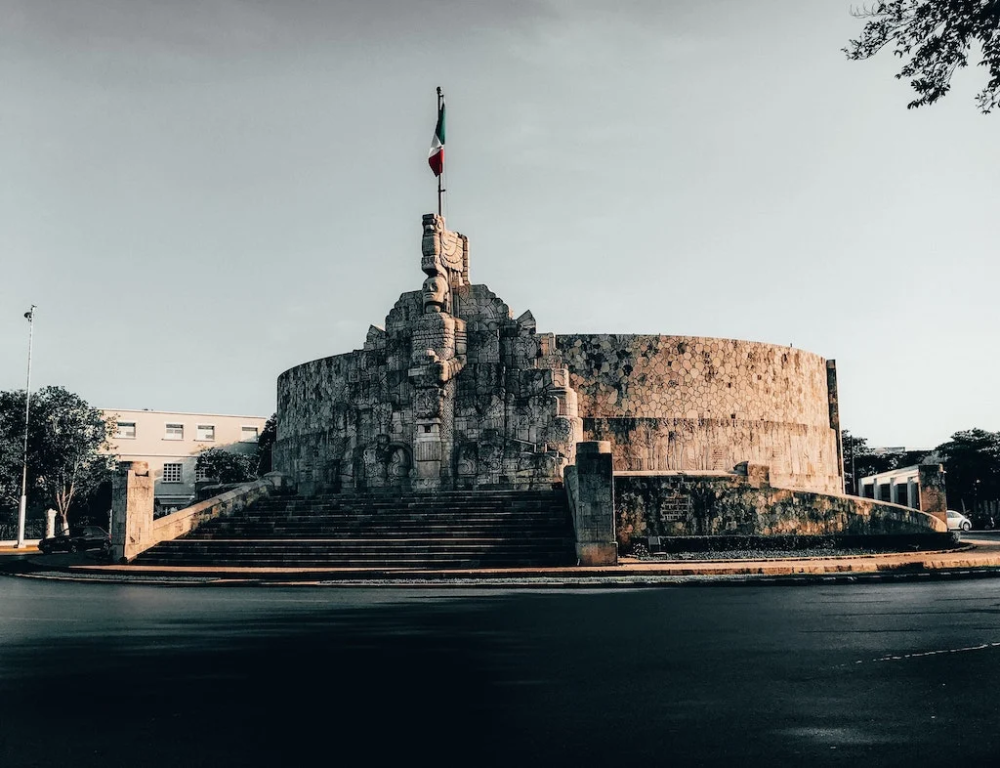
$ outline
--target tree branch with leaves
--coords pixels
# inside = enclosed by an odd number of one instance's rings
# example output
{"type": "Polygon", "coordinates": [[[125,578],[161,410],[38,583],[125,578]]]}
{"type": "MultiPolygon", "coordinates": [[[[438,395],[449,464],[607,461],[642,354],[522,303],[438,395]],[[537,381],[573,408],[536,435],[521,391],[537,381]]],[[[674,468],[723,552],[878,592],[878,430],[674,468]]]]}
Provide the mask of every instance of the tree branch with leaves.
{"type": "Polygon", "coordinates": [[[984,114],[990,113],[1000,102],[1000,0],[892,0],[852,11],[853,16],[867,20],[860,37],[850,41],[844,50],[849,60],[867,60],[887,46],[894,46],[894,55],[905,61],[896,78],[907,79],[918,96],[906,105],[910,109],[932,104],[949,92],[954,72],[967,66],[974,46],[979,46],[981,58],[977,65],[987,68],[988,82],[976,97],[977,105],[984,114]]]}
{"type": "MultiPolygon", "coordinates": [[[[109,454],[111,438],[116,430],[115,419],[106,419],[101,410],[91,406],[81,398],[61,387],[47,386],[32,394],[28,426],[28,446],[27,457],[29,501],[42,497],[45,504],[55,506],[64,527],[68,525],[68,516],[74,501],[88,495],[110,476],[115,464],[114,457],[109,454]]],[[[10,504],[16,492],[24,459],[23,444],[25,428],[25,391],[0,392],[0,498],[10,504]]]]}

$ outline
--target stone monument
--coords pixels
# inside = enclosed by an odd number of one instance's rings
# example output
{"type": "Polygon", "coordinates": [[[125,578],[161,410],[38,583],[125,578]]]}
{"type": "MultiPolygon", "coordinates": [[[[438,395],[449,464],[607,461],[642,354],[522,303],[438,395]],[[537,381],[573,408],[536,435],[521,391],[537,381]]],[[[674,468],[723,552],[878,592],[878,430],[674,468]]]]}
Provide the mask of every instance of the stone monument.
{"type": "Polygon", "coordinates": [[[426,274],[421,290],[404,293],[387,316],[384,328],[371,326],[363,350],[305,364],[285,372],[279,380],[279,430],[275,464],[303,491],[397,487],[412,490],[549,487],[561,481],[563,468],[574,460],[575,445],[583,435],[567,368],[555,354],[554,335],[538,335],[530,311],[514,319],[508,306],[485,286],[469,282],[469,239],[448,229],[442,216],[424,215],[420,269],[426,274]]]}
{"type": "Polygon", "coordinates": [[[447,229],[443,216],[423,216],[420,268],[424,275],[422,288],[402,294],[381,327],[371,326],[362,349],[296,366],[279,376],[275,466],[303,492],[398,488],[408,490],[550,487],[562,481],[564,467],[573,464],[578,440],[608,442],[615,472],[730,472],[743,461],[767,466],[775,486],[822,493],[839,493],[842,488],[835,364],[816,355],[788,347],[729,339],[652,335],[538,333],[530,310],[515,318],[507,305],[484,285],[471,283],[469,238],[447,229]]]}

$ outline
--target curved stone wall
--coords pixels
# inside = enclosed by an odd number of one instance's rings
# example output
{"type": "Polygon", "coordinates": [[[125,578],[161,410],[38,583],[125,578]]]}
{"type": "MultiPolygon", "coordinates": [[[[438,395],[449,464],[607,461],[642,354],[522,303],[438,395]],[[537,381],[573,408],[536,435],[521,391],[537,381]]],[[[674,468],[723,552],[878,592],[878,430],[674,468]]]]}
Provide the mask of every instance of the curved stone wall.
{"type": "Polygon", "coordinates": [[[404,293],[386,318],[385,328],[371,327],[362,350],[308,362],[285,371],[278,379],[278,429],[273,465],[307,494],[323,490],[370,490],[382,487],[422,489],[496,487],[549,487],[561,481],[563,467],[572,462],[582,429],[565,369],[553,364],[551,334],[535,334],[534,318],[527,312],[514,320],[507,305],[484,285],[462,285],[449,289],[449,313],[426,313],[420,292],[404,293]]]}
{"type": "Polygon", "coordinates": [[[773,485],[822,493],[842,490],[835,370],[831,361],[798,349],[730,339],[651,335],[556,335],[538,332],[530,311],[514,318],[509,306],[486,286],[470,283],[468,238],[446,229],[443,218],[430,214],[423,218],[422,289],[401,294],[382,328],[371,327],[362,349],[293,367],[279,377],[275,466],[303,490],[392,487],[426,489],[495,486],[529,487],[561,482],[563,467],[574,463],[577,440],[609,440],[617,471],[682,472],[729,471],[742,462],[768,465],[773,485]]]}
{"type": "Polygon", "coordinates": [[[775,486],[826,492],[842,491],[835,368],[820,356],[793,348],[739,340],[671,335],[556,335],[556,353],[569,371],[570,386],[576,393],[585,439],[611,441],[616,471],[725,471],[744,461],[769,465],[775,486]]]}
{"type": "Polygon", "coordinates": [[[615,477],[614,500],[617,538],[621,552],[627,552],[650,536],[666,537],[685,536],[821,536],[840,535],[873,536],[924,534],[932,533],[947,535],[947,525],[932,515],[895,504],[839,494],[824,494],[773,487],[746,477],[730,475],[651,475],[624,473],[615,477]]]}

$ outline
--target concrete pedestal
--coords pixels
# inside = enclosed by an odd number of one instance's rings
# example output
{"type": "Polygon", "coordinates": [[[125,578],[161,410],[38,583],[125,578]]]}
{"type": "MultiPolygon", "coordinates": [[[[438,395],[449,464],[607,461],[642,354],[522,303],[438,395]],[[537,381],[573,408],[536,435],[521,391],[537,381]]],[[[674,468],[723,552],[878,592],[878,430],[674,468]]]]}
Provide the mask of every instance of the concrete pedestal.
{"type": "Polygon", "coordinates": [[[576,444],[576,487],[574,517],[577,556],[581,565],[617,565],[617,545],[615,533],[614,486],[612,459],[610,443],[605,441],[587,441],[576,444]]]}
{"type": "Polygon", "coordinates": [[[113,562],[128,562],[147,548],[147,540],[152,537],[154,502],[154,483],[146,462],[121,462],[112,482],[112,513],[111,552],[113,562]]]}

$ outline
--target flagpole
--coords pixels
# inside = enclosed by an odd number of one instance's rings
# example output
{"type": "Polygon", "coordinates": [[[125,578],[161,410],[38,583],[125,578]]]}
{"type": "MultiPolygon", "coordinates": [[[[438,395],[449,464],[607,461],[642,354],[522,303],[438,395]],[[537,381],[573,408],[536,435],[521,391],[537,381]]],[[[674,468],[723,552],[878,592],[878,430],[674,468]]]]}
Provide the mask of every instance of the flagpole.
{"type": "MultiPolygon", "coordinates": [[[[438,215],[443,216],[442,198],[444,190],[442,184],[444,170],[444,166],[442,162],[441,173],[437,176],[438,188],[437,192],[438,206],[438,215]]],[[[437,92],[437,113],[440,117],[443,98],[442,90],[439,85],[436,90],[437,92]]]]}
{"type": "Polygon", "coordinates": [[[27,362],[27,376],[25,396],[25,422],[22,485],[22,491],[19,502],[18,523],[18,530],[15,548],[25,548],[26,500],[29,426],[31,363],[32,340],[33,330],[33,313],[36,306],[32,304],[25,316],[29,323],[28,353],[27,362]]]}

